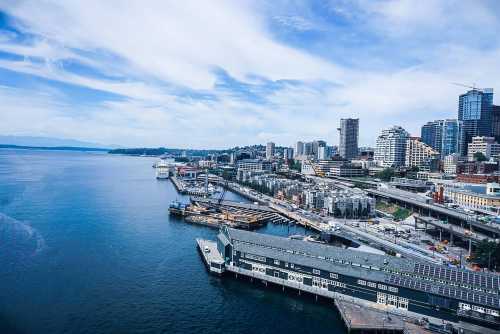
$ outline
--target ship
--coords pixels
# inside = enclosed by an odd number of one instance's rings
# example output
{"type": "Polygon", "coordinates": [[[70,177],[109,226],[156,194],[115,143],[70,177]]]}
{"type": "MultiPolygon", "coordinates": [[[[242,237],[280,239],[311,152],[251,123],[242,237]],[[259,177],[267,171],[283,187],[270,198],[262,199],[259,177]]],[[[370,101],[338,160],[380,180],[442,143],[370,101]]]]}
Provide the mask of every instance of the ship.
{"type": "Polygon", "coordinates": [[[161,180],[162,179],[168,179],[170,175],[170,166],[165,160],[161,160],[155,165],[156,169],[156,178],[161,180]]]}

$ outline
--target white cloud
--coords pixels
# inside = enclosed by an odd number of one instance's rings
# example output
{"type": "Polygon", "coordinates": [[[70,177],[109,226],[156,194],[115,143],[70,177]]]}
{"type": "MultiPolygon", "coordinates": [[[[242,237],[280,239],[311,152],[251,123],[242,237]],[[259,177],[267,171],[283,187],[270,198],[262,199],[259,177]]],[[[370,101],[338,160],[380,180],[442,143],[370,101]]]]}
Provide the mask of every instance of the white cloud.
{"type": "MultiPolygon", "coordinates": [[[[121,95],[121,101],[100,101],[86,106],[70,105],[71,97],[56,89],[45,86],[39,89],[23,90],[5,87],[0,89],[1,132],[69,137],[81,140],[135,146],[224,147],[272,140],[287,145],[298,139],[322,138],[335,143],[337,138],[336,128],[341,117],[361,117],[361,143],[372,144],[380,128],[395,124],[403,125],[415,135],[423,122],[433,119],[456,117],[457,95],[464,90],[449,83],[454,82],[475,83],[480,86],[500,88],[500,48],[494,37],[487,48],[480,48],[465,36],[491,37],[492,33],[484,29],[498,27],[498,20],[479,2],[472,8],[461,3],[452,6],[446,1],[409,1],[357,2],[357,14],[341,6],[333,6],[336,13],[350,13],[345,18],[356,21],[358,15],[364,17],[363,28],[376,33],[380,39],[401,41],[401,48],[408,46],[407,55],[384,49],[379,52],[388,62],[416,58],[410,64],[381,69],[363,70],[338,66],[336,56],[328,60],[277,41],[265,22],[276,18],[275,12],[262,17],[263,11],[241,2],[164,1],[144,2],[88,1],[83,3],[76,1],[2,3],[0,7],[13,17],[19,29],[36,36],[19,44],[10,34],[0,34],[0,50],[26,56],[24,61],[0,59],[0,68],[121,95]],[[222,69],[238,80],[256,85],[255,92],[263,102],[252,102],[227,89],[216,88],[216,68],[222,69]],[[63,64],[68,60],[74,60],[104,74],[126,79],[115,80],[70,72],[63,64]],[[301,81],[298,85],[286,84],[273,92],[259,89],[267,81],[260,78],[275,80],[289,79],[301,81]],[[178,90],[212,95],[214,99],[201,99],[179,96],[178,90]],[[420,43],[426,35],[441,33],[428,43],[420,43]],[[31,61],[37,57],[44,61],[31,61]]],[[[305,29],[310,29],[311,16],[305,21],[294,13],[278,15],[282,23],[305,29]]]]}
{"type": "Polygon", "coordinates": [[[142,1],[128,1],[126,4],[120,1],[87,1],[83,2],[71,1],[59,2],[48,1],[44,2],[26,2],[4,7],[6,11],[19,20],[21,25],[32,32],[66,47],[84,50],[106,50],[126,61],[121,64],[153,77],[193,88],[211,89],[216,78],[212,72],[214,66],[222,67],[233,76],[243,81],[248,74],[260,74],[272,79],[313,79],[326,75],[333,77],[340,75],[338,68],[334,65],[299,51],[274,42],[263,29],[262,21],[253,15],[251,8],[230,2],[222,1],[216,3],[195,1],[161,1],[149,2],[146,7],[142,1]]]}

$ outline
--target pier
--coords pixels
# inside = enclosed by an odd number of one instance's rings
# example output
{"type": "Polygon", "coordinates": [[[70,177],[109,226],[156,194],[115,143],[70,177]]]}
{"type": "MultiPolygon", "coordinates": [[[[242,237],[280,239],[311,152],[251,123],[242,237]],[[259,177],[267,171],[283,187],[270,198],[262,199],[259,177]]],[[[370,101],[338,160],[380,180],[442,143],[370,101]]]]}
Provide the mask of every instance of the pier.
{"type": "Polygon", "coordinates": [[[224,261],[217,249],[217,245],[215,242],[207,240],[197,238],[196,240],[198,249],[199,250],[203,260],[206,265],[209,272],[219,275],[225,272],[224,261]]]}
{"type": "Polygon", "coordinates": [[[208,198],[194,197],[190,199],[194,204],[207,209],[218,209],[231,217],[244,217],[248,220],[254,221],[258,226],[266,223],[283,224],[293,223],[294,221],[288,218],[284,215],[267,206],[225,200],[218,203],[217,199],[208,198]]]}
{"type": "Polygon", "coordinates": [[[357,304],[342,300],[336,299],[334,303],[347,329],[348,333],[404,333],[405,325],[403,319],[397,316],[372,308],[367,308],[357,304]]]}
{"type": "Polygon", "coordinates": [[[170,179],[174,185],[176,189],[180,194],[198,196],[206,196],[210,194],[210,193],[207,194],[206,190],[201,188],[193,189],[186,187],[185,182],[179,179],[175,176],[171,176],[170,179]]]}

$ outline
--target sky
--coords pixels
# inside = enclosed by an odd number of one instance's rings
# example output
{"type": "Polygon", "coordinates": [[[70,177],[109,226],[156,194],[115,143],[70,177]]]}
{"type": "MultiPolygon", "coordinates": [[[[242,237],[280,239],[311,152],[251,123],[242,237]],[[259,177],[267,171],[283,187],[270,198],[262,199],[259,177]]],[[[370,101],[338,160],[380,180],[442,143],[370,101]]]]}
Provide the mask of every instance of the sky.
{"type": "MultiPolygon", "coordinates": [[[[332,144],[337,144],[340,118],[360,118],[360,145],[373,145],[381,129],[394,125],[402,126],[414,135],[419,135],[421,125],[430,120],[457,117],[458,95],[468,89],[451,83],[500,88],[500,1],[401,0],[265,1],[215,1],[182,0],[115,1],[111,0],[20,1],[0,0],[0,134],[66,138],[131,147],[223,148],[272,142],[290,147],[298,140],[322,139],[332,144]]],[[[495,96],[493,101],[500,105],[500,99],[495,96]]]]}

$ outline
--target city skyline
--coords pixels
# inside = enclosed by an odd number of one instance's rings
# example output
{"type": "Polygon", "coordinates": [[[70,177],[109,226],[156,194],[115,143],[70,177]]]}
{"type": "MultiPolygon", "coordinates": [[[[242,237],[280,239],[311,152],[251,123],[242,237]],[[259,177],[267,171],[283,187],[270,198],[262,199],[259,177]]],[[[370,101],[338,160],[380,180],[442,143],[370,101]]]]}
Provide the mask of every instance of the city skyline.
{"type": "Polygon", "coordinates": [[[292,146],[297,140],[310,141],[321,139],[335,145],[339,145],[337,128],[341,118],[360,118],[359,146],[374,146],[379,131],[398,124],[414,135],[419,135],[421,126],[433,119],[457,119],[458,97],[468,90],[451,82],[500,89],[500,49],[498,3],[483,0],[472,5],[444,1],[408,1],[301,3],[278,2],[232,3],[220,2],[216,7],[188,1],[182,4],[151,3],[147,12],[138,3],[123,7],[111,3],[61,4],[18,3],[8,2],[0,5],[0,97],[2,101],[0,131],[4,135],[40,136],[63,138],[133,147],[223,148],[275,141],[277,146],[292,146]],[[231,31],[227,32],[227,23],[231,21],[231,31]]]}

